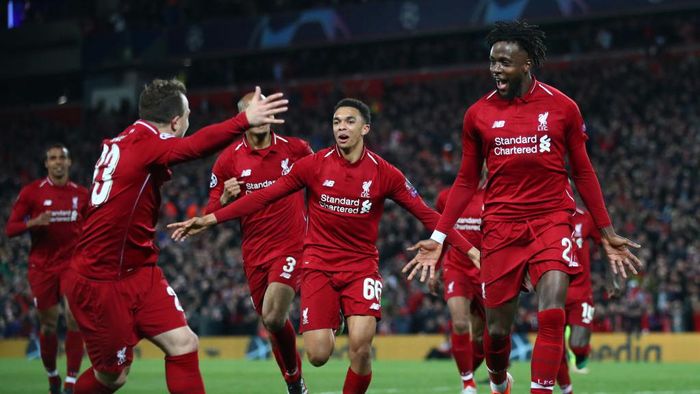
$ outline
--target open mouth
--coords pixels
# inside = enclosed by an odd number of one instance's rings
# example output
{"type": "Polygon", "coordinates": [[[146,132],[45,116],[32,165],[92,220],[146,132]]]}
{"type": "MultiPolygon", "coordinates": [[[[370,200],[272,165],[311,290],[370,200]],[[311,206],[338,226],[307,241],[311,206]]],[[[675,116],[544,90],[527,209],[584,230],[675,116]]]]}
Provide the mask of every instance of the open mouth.
{"type": "Polygon", "coordinates": [[[344,134],[339,134],[337,138],[339,143],[344,143],[348,142],[350,137],[348,135],[344,134]]]}
{"type": "Polygon", "coordinates": [[[497,90],[502,91],[508,90],[507,89],[509,84],[507,80],[505,79],[499,78],[497,77],[495,78],[497,90]]]}

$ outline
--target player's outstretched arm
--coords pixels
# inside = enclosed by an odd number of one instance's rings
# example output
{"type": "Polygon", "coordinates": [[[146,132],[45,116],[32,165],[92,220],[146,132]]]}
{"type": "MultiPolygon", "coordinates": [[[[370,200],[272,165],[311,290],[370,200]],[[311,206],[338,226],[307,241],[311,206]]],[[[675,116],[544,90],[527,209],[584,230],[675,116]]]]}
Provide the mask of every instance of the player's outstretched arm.
{"type": "Polygon", "coordinates": [[[616,234],[612,226],[608,226],[601,230],[603,248],[608,258],[612,272],[621,276],[627,279],[627,271],[636,274],[643,268],[643,263],[628,249],[631,248],[639,249],[641,245],[626,238],[616,234]]]}
{"type": "Polygon", "coordinates": [[[225,121],[207,126],[190,136],[183,138],[164,138],[161,133],[161,140],[148,146],[148,153],[153,155],[152,161],[164,165],[172,165],[196,159],[205,156],[223,148],[243,133],[250,127],[268,124],[279,124],[284,123],[283,119],[276,118],[275,115],[280,114],[287,111],[288,100],[283,99],[283,93],[276,93],[264,98],[260,94],[260,88],[256,87],[256,92],[245,112],[225,121]]]}
{"type": "Polygon", "coordinates": [[[216,218],[213,214],[209,214],[202,217],[195,217],[182,222],[171,223],[167,225],[168,229],[174,230],[171,236],[172,239],[179,242],[183,241],[190,236],[198,234],[217,224],[216,218]]]}

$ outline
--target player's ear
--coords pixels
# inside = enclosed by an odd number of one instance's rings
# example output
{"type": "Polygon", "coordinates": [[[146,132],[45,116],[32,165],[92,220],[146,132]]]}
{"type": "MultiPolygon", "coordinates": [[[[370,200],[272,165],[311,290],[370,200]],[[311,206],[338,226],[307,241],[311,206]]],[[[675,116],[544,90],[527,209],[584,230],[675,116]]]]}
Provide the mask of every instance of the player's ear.
{"type": "Polygon", "coordinates": [[[523,71],[527,73],[528,71],[529,73],[532,67],[532,60],[529,58],[527,58],[523,65],[523,71]]]}
{"type": "Polygon", "coordinates": [[[362,126],[362,128],[361,135],[364,136],[368,134],[370,130],[370,124],[366,123],[362,126]]]}
{"type": "Polygon", "coordinates": [[[177,133],[180,120],[182,117],[178,115],[178,116],[173,117],[170,122],[170,126],[172,131],[177,133]]]}

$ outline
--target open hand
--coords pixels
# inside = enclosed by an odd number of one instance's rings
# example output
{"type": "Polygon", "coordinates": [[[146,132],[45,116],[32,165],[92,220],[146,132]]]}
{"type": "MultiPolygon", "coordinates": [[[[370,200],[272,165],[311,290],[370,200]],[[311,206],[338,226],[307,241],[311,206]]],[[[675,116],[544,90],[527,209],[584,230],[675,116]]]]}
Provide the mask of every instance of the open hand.
{"type": "Polygon", "coordinates": [[[173,223],[167,225],[167,229],[174,229],[171,238],[177,242],[183,241],[188,237],[199,233],[216,224],[216,218],[211,214],[201,217],[195,217],[185,221],[173,223]]]}
{"type": "Polygon", "coordinates": [[[427,278],[434,279],[436,266],[441,254],[442,248],[442,244],[430,239],[420,241],[406,250],[412,251],[418,250],[417,254],[410,262],[406,264],[402,270],[403,274],[411,270],[407,280],[411,280],[416,276],[419,271],[421,272],[420,281],[424,282],[427,278]]]}
{"type": "Polygon", "coordinates": [[[636,275],[643,267],[643,264],[635,255],[630,252],[629,247],[636,248],[640,248],[640,245],[628,239],[615,234],[610,235],[602,238],[603,248],[608,258],[613,274],[618,274],[627,279],[627,270],[636,275]]]}
{"type": "Polygon", "coordinates": [[[258,126],[266,124],[283,124],[285,120],[276,118],[273,116],[287,111],[288,100],[283,99],[283,93],[276,93],[264,98],[262,97],[260,87],[256,86],[254,95],[245,111],[248,122],[250,126],[258,126]]]}

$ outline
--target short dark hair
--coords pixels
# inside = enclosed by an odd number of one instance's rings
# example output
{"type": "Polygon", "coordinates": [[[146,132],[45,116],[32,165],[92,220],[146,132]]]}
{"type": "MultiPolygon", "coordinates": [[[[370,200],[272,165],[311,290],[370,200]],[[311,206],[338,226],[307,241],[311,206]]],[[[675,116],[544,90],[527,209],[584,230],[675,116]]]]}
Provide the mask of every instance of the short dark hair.
{"type": "Polygon", "coordinates": [[[150,83],[146,85],[140,95],[139,102],[139,117],[145,120],[163,124],[168,123],[173,117],[184,115],[185,109],[180,95],[186,95],[186,89],[183,83],[173,78],[169,80],[155,79],[150,83]]]}
{"type": "Polygon", "coordinates": [[[524,21],[500,21],[495,23],[495,27],[487,34],[486,41],[491,48],[495,43],[501,41],[517,43],[525,52],[527,52],[533,63],[534,67],[540,67],[546,58],[545,33],[540,29],[538,25],[531,25],[524,21]]]}
{"type": "Polygon", "coordinates": [[[357,109],[360,113],[364,120],[366,124],[371,124],[371,112],[369,108],[365,103],[360,100],[352,98],[344,98],[337,103],[334,108],[334,112],[338,110],[338,108],[343,107],[351,107],[357,109]]]}
{"type": "Polygon", "coordinates": [[[46,146],[46,148],[44,152],[44,159],[45,161],[48,157],[48,152],[53,149],[60,149],[66,152],[66,156],[70,159],[70,153],[66,146],[64,144],[57,142],[50,144],[46,146]]]}

